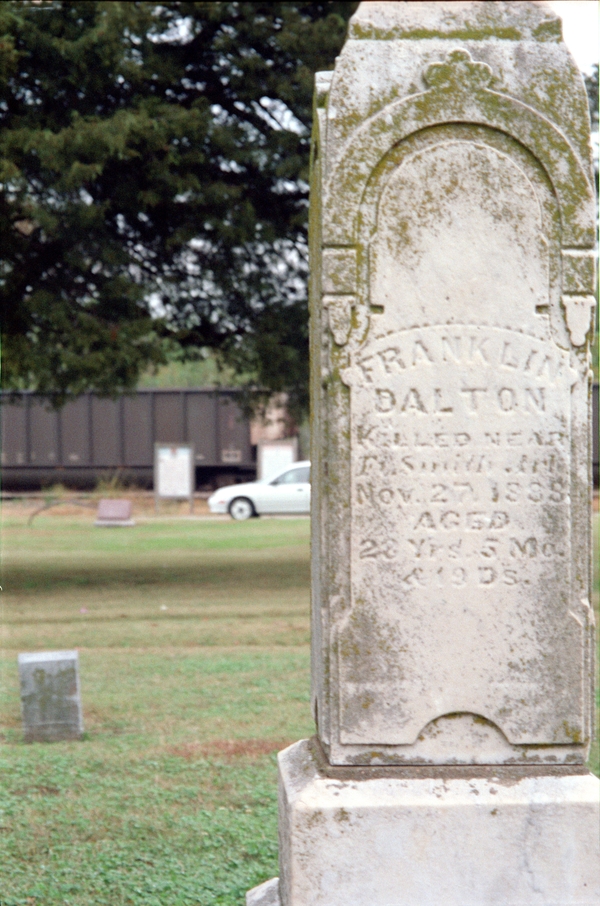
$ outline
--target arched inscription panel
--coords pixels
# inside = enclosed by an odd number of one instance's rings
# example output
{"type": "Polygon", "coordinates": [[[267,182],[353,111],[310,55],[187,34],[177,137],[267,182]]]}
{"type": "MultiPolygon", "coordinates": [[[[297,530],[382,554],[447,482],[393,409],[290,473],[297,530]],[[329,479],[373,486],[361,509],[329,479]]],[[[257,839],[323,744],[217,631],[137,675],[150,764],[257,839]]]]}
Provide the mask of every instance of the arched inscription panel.
{"type": "Polygon", "coordinates": [[[426,724],[445,713],[477,713],[499,727],[513,745],[575,743],[583,735],[582,624],[570,610],[571,552],[570,548],[571,390],[576,378],[568,354],[550,338],[548,240],[543,234],[540,201],[526,174],[508,157],[482,143],[461,141],[438,144],[407,157],[392,175],[380,197],[369,262],[371,325],[362,347],[353,350],[345,379],[350,386],[351,531],[352,603],[338,632],[340,731],[341,744],[411,745],[426,724]]]}

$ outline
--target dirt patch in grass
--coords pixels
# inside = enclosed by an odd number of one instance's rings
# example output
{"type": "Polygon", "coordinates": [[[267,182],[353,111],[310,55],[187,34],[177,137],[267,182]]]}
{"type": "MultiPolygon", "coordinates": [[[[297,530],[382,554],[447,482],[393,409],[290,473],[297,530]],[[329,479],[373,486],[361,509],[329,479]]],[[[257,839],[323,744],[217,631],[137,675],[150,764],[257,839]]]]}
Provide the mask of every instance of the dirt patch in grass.
{"type": "Polygon", "coordinates": [[[45,785],[35,785],[13,790],[11,795],[20,796],[26,796],[37,795],[42,796],[55,795],[59,795],[61,791],[59,788],[45,785]]]}
{"type": "MultiPolygon", "coordinates": [[[[91,522],[95,520],[99,499],[112,498],[126,499],[131,501],[134,519],[190,519],[189,501],[160,500],[158,513],[156,513],[154,496],[153,492],[128,489],[101,489],[90,493],[72,491],[58,487],[39,493],[27,493],[4,499],[2,505],[5,518],[27,521],[35,514],[33,521],[35,525],[40,517],[59,522],[65,519],[91,522]]],[[[193,517],[207,518],[211,516],[205,494],[201,496],[197,494],[194,499],[193,517]]]]}
{"type": "Polygon", "coordinates": [[[191,742],[167,747],[165,753],[190,761],[206,758],[215,757],[223,758],[226,760],[247,757],[254,758],[275,753],[290,745],[295,740],[287,739],[217,739],[206,743],[191,742]]]}

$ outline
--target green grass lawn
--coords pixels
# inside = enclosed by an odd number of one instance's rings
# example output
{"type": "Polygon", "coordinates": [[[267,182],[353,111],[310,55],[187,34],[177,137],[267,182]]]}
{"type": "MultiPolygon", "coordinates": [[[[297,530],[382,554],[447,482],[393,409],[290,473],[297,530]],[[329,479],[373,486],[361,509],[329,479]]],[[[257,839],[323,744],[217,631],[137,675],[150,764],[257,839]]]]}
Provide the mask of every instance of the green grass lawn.
{"type": "Polygon", "coordinates": [[[129,530],[95,529],[89,519],[37,518],[31,527],[7,516],[4,521],[2,704],[2,748],[0,752],[0,906],[72,904],[175,906],[182,904],[243,904],[246,890],[277,873],[276,751],[314,731],[309,711],[309,520],[255,520],[242,524],[227,521],[149,520],[129,530]],[[79,648],[86,736],[83,742],[27,745],[22,742],[16,662],[18,650],[79,648]]]}
{"type": "MultiPolygon", "coordinates": [[[[2,616],[0,792],[0,906],[184,906],[242,906],[246,890],[277,873],[276,751],[314,731],[309,709],[309,522],[305,519],[266,519],[240,523],[219,520],[147,519],[132,529],[95,529],[91,517],[39,516],[30,528],[5,508],[2,616]],[[16,652],[40,649],[79,648],[86,736],[83,742],[27,745],[22,742],[16,652]]],[[[598,613],[600,576],[595,576],[595,606],[598,613]]],[[[597,743],[590,763],[598,771],[597,743]]]]}

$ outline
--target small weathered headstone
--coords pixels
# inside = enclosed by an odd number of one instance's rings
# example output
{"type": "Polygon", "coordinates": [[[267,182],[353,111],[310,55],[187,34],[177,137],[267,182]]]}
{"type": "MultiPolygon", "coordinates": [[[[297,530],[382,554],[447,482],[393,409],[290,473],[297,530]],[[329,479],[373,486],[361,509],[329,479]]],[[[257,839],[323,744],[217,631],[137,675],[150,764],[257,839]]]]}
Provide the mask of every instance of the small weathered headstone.
{"type": "Polygon", "coordinates": [[[599,903],[599,781],[585,769],[593,726],[593,615],[590,603],[590,392],[589,337],[594,300],[594,191],[587,98],[581,77],[562,40],[560,20],[544,2],[374,2],[360,3],[333,73],[317,73],[311,194],[312,606],[312,699],[317,735],[280,753],[280,880],[273,883],[283,906],[587,906],[599,903]]]}
{"type": "Polygon", "coordinates": [[[83,733],[83,721],[80,692],[78,651],[56,651],[50,652],[22,653],[18,655],[22,716],[26,742],[47,742],[74,739],[80,739],[83,733]]]}
{"type": "Polygon", "coordinates": [[[134,526],[135,522],[132,518],[132,502],[128,499],[108,498],[99,501],[95,525],[100,527],[123,526],[134,526]]]}

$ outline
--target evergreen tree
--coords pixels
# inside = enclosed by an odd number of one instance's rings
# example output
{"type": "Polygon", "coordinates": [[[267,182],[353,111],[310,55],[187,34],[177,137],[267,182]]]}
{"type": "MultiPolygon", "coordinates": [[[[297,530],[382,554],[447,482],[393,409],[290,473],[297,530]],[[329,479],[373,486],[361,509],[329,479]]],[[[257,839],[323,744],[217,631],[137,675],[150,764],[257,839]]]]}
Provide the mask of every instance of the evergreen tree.
{"type": "Polygon", "coordinates": [[[356,3],[122,2],[23,1],[0,4],[0,206],[2,346],[4,387],[33,387],[56,398],[90,389],[109,394],[135,385],[139,373],[177,348],[185,355],[207,347],[250,373],[267,389],[288,391],[297,410],[307,405],[306,227],[308,200],[308,156],[314,71],[332,67],[356,3]]]}

